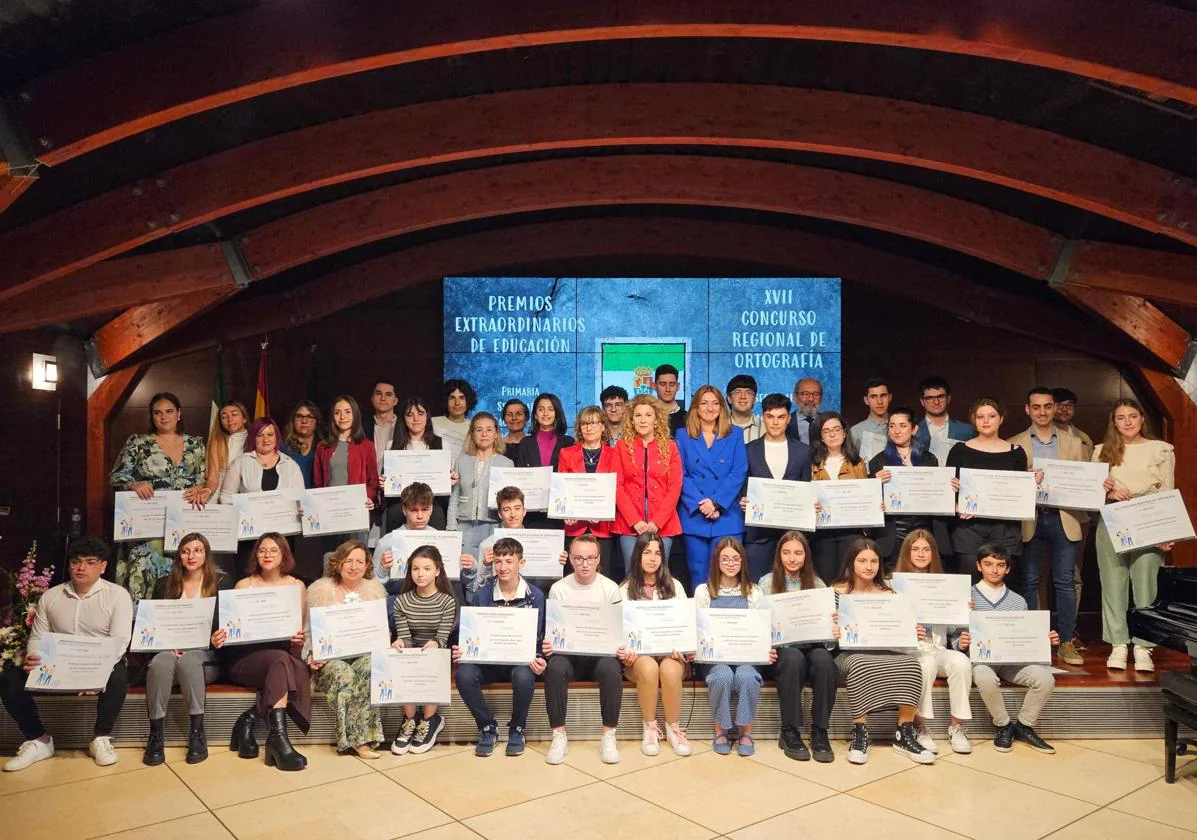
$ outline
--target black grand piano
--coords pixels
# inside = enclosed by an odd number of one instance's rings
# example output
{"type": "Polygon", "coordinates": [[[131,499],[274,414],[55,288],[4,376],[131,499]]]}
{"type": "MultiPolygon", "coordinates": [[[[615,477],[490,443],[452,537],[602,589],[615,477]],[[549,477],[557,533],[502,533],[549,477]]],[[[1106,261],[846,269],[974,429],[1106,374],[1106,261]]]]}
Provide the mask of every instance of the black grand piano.
{"type": "Polygon", "coordinates": [[[1197,738],[1179,738],[1179,725],[1197,731],[1197,568],[1164,567],[1159,571],[1157,597],[1151,607],[1131,610],[1127,616],[1131,636],[1149,640],[1189,654],[1191,670],[1165,673],[1159,678],[1164,702],[1166,763],[1166,779],[1169,784],[1176,781],[1176,756],[1185,754],[1190,746],[1197,747],[1197,738]]]}

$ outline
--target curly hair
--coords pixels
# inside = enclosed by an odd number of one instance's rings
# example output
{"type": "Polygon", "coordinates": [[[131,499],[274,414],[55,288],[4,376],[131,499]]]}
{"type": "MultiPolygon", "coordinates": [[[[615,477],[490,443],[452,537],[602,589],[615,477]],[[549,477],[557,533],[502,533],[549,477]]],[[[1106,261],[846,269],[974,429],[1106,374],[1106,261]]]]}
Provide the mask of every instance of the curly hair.
{"type": "Polygon", "coordinates": [[[334,552],[329,556],[326,565],[326,576],[339,583],[341,569],[353,550],[361,548],[366,559],[366,565],[364,577],[368,579],[374,577],[374,571],[369,552],[365,544],[358,540],[348,540],[338,545],[334,552]]]}
{"type": "Polygon", "coordinates": [[[668,464],[672,440],[667,417],[663,404],[652,395],[640,394],[627,403],[624,415],[621,441],[627,448],[630,455],[635,453],[634,445],[637,437],[632,420],[637,407],[646,405],[653,408],[655,416],[653,431],[653,437],[657,445],[659,455],[662,464],[668,464]]]}

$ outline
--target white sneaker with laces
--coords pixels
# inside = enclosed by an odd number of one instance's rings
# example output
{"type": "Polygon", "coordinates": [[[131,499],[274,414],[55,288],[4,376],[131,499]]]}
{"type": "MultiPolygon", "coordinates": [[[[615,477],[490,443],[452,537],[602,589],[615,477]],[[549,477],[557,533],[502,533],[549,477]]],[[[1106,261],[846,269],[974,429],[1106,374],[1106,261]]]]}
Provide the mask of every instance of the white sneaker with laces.
{"type": "Polygon", "coordinates": [[[1125,670],[1128,658],[1128,644],[1114,644],[1106,663],[1108,670],[1125,670]]]}
{"type": "Polygon", "coordinates": [[[604,731],[600,741],[600,756],[602,761],[607,764],[616,764],[620,762],[620,755],[618,750],[615,730],[604,731]]]}
{"type": "Polygon", "coordinates": [[[88,747],[88,753],[94,758],[95,762],[98,766],[109,766],[117,763],[118,757],[112,746],[109,736],[97,736],[90,743],[88,747]]]}
{"type": "Polygon", "coordinates": [[[954,752],[962,754],[970,754],[972,751],[972,746],[970,741],[967,736],[965,726],[960,724],[951,724],[948,729],[948,733],[950,744],[954,752]]]}
{"type": "Polygon", "coordinates": [[[545,762],[555,766],[563,763],[568,752],[568,741],[567,734],[563,731],[553,731],[550,747],[545,757],[545,762]]]}
{"type": "Polygon", "coordinates": [[[54,756],[55,750],[52,738],[47,741],[36,739],[23,742],[15,756],[5,763],[3,770],[9,772],[14,772],[25,769],[34,763],[54,756]]]}
{"type": "Polygon", "coordinates": [[[679,723],[667,723],[666,732],[668,741],[675,754],[681,757],[687,757],[693,754],[693,749],[688,741],[685,729],[681,727],[679,723]]]}
{"type": "Polygon", "coordinates": [[[1138,672],[1152,672],[1155,670],[1152,656],[1152,651],[1150,648],[1142,647],[1136,644],[1133,649],[1134,665],[1134,670],[1138,672]]]}
{"type": "Polygon", "coordinates": [[[644,755],[649,756],[657,756],[660,752],[660,731],[656,721],[643,722],[643,733],[641,745],[641,750],[644,755]]]}
{"type": "Polygon", "coordinates": [[[936,756],[939,753],[932,735],[923,723],[916,727],[916,739],[922,748],[936,756]]]}

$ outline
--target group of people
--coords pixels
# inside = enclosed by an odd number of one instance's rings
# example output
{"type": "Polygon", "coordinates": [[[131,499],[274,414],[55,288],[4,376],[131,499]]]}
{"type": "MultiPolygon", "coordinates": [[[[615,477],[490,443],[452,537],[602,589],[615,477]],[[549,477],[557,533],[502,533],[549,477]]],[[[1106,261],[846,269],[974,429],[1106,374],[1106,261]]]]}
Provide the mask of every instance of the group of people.
{"type": "MultiPolygon", "coordinates": [[[[181,403],[169,392],[151,398],[149,432],[129,438],[110,475],[112,486],[150,499],[156,490],[177,489],[194,505],[228,502],[236,493],[361,484],[380,531],[372,557],[366,533],[329,546],[324,576],[308,585],[296,575],[290,539],[273,533],[245,546],[232,574],[222,571],[202,534],[187,535],[171,557],[160,539],[122,545],[114,585],[103,578],[111,553],[103,542],[82,541],[72,546],[68,581],[42,598],[25,667],[36,667],[38,634],[62,631],[129,639],[133,602],[144,597],[206,597],[223,587],[299,585],[310,607],[386,597],[395,646],[451,647],[458,604],[538,608],[543,642],[544,593],[520,573],[524,548],[509,536],[494,540],[495,528],[564,527],[563,576],[548,589],[548,598],[618,600],[694,596],[699,607],[752,607],[772,593],[828,585],[840,593],[890,591],[885,578],[896,569],[974,574],[973,609],[1034,609],[1038,606],[1040,566],[1047,559],[1055,602],[1053,642],[1063,663],[1082,664],[1075,632],[1080,552],[1094,525],[1085,512],[1039,507],[1033,523],[958,517],[887,516],[882,529],[822,529],[811,535],[744,526],[745,485],[749,476],[806,482],[888,477],[890,467],[940,465],[990,469],[1035,470],[1035,458],[1102,461],[1110,466],[1104,489],[1110,502],[1173,489],[1175,462],[1172,447],[1148,433],[1145,413],[1133,399],[1116,401],[1104,441],[1097,446],[1070,422],[1077,397],[1065,389],[1032,388],[1026,400],[1029,429],[1008,441],[999,434],[1006,413],[995,399],[978,399],[965,423],[950,417],[951,389],[942,378],[930,377],[918,387],[922,414],[895,405],[883,379],[865,383],[866,420],[850,427],[839,412],[821,410],[822,385],[812,378],[795,383],[793,398],[771,393],[759,402],[753,377],[736,375],[724,391],[707,384],[695,390],[688,410],[677,400],[679,372],[666,364],[655,371],[655,396],[605,388],[599,405],[581,409],[569,436],[563,405],[552,393],[506,403],[499,417],[476,408],[477,395],[465,379],[446,381],[438,417],[421,396],[400,400],[393,382],[376,381],[367,418],[350,394],[333,400],[328,429],[316,404],[301,401],[281,429],[269,417],[253,420],[239,402],[223,405],[206,441],[184,433],[181,403]],[[488,497],[490,468],[515,465],[617,475],[615,521],[552,520],[526,508],[518,487],[488,497]],[[445,448],[451,453],[451,494],[437,497],[426,485],[409,485],[397,501],[379,496],[384,451],[445,448]],[[456,590],[431,545],[397,557],[391,531],[453,528],[463,532],[462,574],[456,590]],[[675,541],[684,549],[688,586],[670,573],[675,541]]],[[[900,716],[895,748],[921,762],[933,760],[935,747],[922,723],[933,714],[928,692],[936,674],[949,679],[952,748],[966,749],[969,684],[974,681],[996,724],[998,750],[1018,739],[1050,751],[1032,729],[1053,682],[1047,669],[970,667],[967,634],[958,628],[920,627],[918,655],[839,652],[835,645],[785,646],[771,654],[782,713],[781,745],[790,757],[832,760],[826,732],[837,678],[846,683],[854,730],[849,761],[868,760],[867,714],[896,706],[900,716]],[[997,691],[1001,678],[1029,688],[1019,719],[1010,722],[997,691]],[[809,680],[814,694],[809,750],[802,739],[801,688],[809,680]]],[[[202,689],[225,667],[231,681],[257,690],[257,703],[238,720],[229,744],[244,757],[259,755],[254,724],[267,719],[266,761],[287,770],[303,769],[304,759],[287,740],[287,717],[306,732],[313,684],[336,712],[339,748],[370,758],[385,739],[368,691],[369,657],[321,664],[310,659],[310,637],[302,630],[286,643],[231,646],[222,660],[223,631],[214,627],[211,651],[158,653],[148,665],[146,681],[151,730],[144,759],[160,762],[167,696],[177,681],[192,714],[188,761],[206,758],[202,689]]],[[[516,668],[459,664],[455,681],[479,728],[478,755],[493,753],[499,732],[480,688],[488,682],[511,681],[515,704],[506,739],[508,754],[519,754],[536,677],[543,678],[553,738],[547,759],[564,761],[566,692],[570,680],[592,678],[600,684],[603,760],[618,760],[615,732],[624,676],[636,684],[644,723],[642,750],[660,750],[656,695],[663,699],[665,741],[682,756],[691,750],[680,722],[681,681],[696,667],[709,685],[717,751],[752,753],[751,724],[763,676],[757,666],[694,666],[685,653],[651,658],[623,650],[610,661],[551,653],[547,647],[516,668]]],[[[1126,669],[1131,659],[1126,607],[1150,605],[1167,546],[1117,553],[1102,528],[1096,528],[1104,639],[1113,646],[1107,666],[1126,669]]],[[[4,672],[2,699],[27,739],[6,769],[19,769],[54,752],[18,671],[4,672]]],[[[123,653],[99,702],[92,752],[100,764],[116,761],[108,738],[124,697],[126,677],[123,653]]],[[[430,749],[445,722],[434,707],[407,707],[392,752],[430,749]]],[[[1152,670],[1151,643],[1134,639],[1134,668],[1152,670]]]]}

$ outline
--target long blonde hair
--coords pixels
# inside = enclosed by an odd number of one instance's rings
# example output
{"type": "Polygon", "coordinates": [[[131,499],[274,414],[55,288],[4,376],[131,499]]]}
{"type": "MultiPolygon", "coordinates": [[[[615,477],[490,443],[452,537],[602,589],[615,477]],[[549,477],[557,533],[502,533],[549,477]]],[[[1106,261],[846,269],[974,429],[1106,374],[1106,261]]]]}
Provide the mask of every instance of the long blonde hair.
{"type": "Polygon", "coordinates": [[[635,441],[638,437],[633,425],[632,419],[636,406],[650,406],[654,412],[653,438],[656,442],[661,464],[668,466],[672,440],[668,423],[668,418],[662,403],[650,394],[639,394],[626,405],[623,421],[621,444],[627,447],[629,454],[635,454],[635,441]]]}
{"type": "Polygon", "coordinates": [[[693,396],[687,415],[685,427],[688,435],[693,439],[698,440],[701,434],[701,421],[698,414],[698,406],[702,397],[709,393],[715,395],[719,404],[719,416],[716,422],[715,437],[719,439],[727,437],[733,428],[725,399],[719,389],[709,384],[699,387],[693,396]]]}
{"type": "MultiPolygon", "coordinates": [[[[218,411],[211,424],[206,450],[206,473],[209,477],[214,476],[219,476],[231,460],[229,450],[228,441],[230,436],[223,428],[218,411]]],[[[244,431],[248,434],[250,423],[247,409],[241,402],[233,400],[226,401],[220,406],[220,410],[227,408],[236,408],[241,414],[244,420],[244,431]]],[[[233,453],[234,458],[242,453],[233,453]]],[[[283,442],[279,441],[280,449],[283,442]]]]}
{"type": "Polygon", "coordinates": [[[1124,407],[1130,408],[1138,412],[1142,419],[1142,423],[1139,434],[1144,439],[1153,441],[1157,438],[1150,432],[1146,414],[1138,401],[1128,398],[1124,398],[1116,401],[1110,412],[1106,433],[1098,456],[1099,460],[1112,466],[1120,466],[1123,462],[1125,451],[1125,443],[1114,422],[1114,416],[1118,409],[1124,407]]]}

